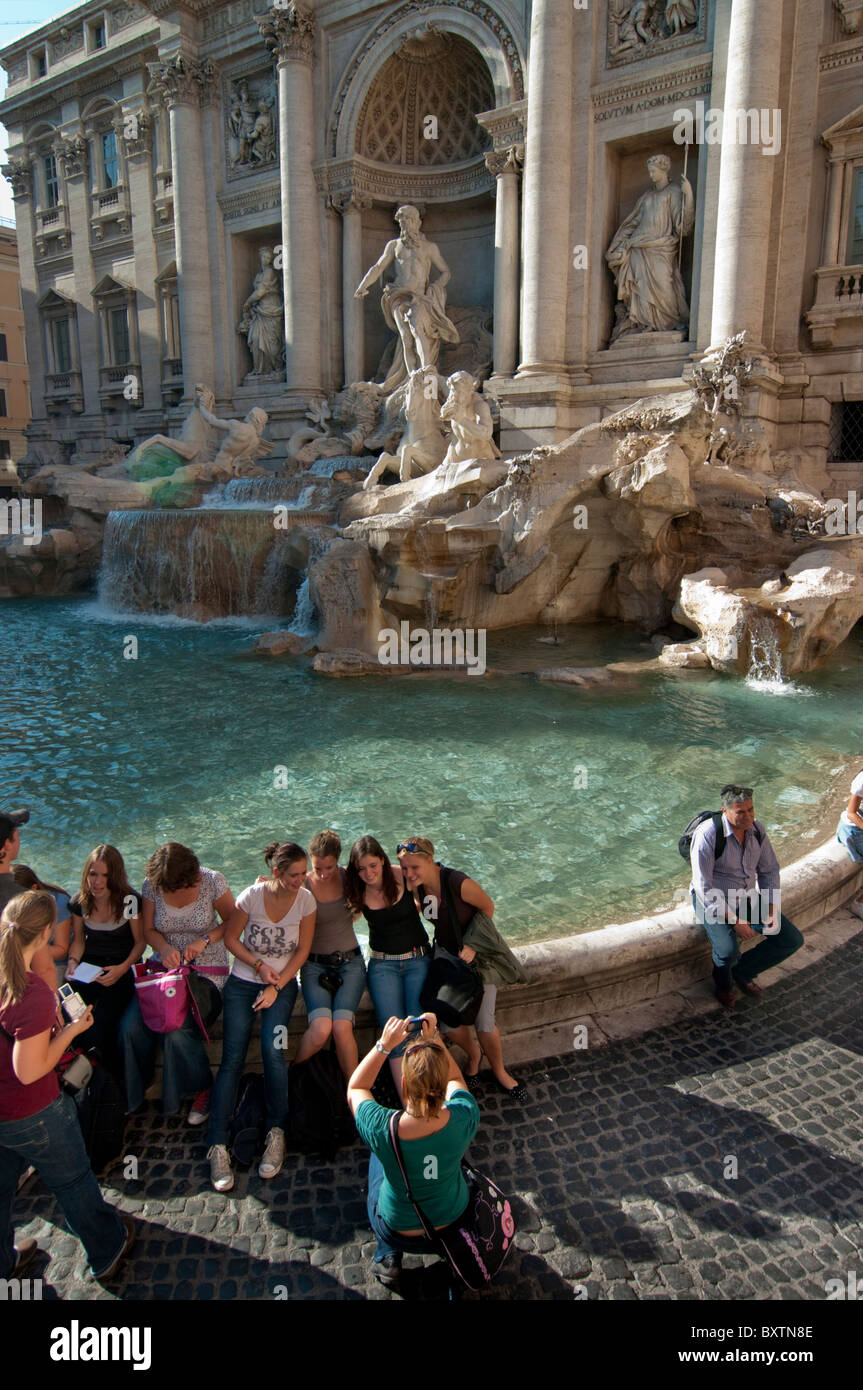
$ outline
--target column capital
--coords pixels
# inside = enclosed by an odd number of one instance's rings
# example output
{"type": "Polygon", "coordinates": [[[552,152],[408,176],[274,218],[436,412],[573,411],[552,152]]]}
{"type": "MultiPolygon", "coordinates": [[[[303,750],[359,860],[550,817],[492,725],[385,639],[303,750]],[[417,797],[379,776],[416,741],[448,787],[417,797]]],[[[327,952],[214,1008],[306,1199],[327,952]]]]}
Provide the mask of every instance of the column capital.
{"type": "Polygon", "coordinates": [[[128,160],[149,154],[152,122],[152,117],[149,111],[140,107],[123,110],[113,123],[118,142],[122,140],[125,153],[128,160]]]}
{"type": "Polygon", "coordinates": [[[25,200],[31,196],[32,186],[32,175],[30,159],[26,156],[20,156],[10,160],[2,166],[2,172],[12,186],[14,201],[25,200]]]}
{"type": "Polygon", "coordinates": [[[316,25],[314,14],[312,10],[291,0],[291,3],[276,3],[266,13],[253,15],[267,46],[279,64],[289,61],[298,61],[311,65],[314,58],[314,44],[316,25]]]}
{"type": "Polygon", "coordinates": [[[147,66],[150,74],[147,94],[166,105],[169,110],[181,105],[202,106],[211,100],[216,74],[215,65],[208,59],[200,60],[178,53],[168,61],[148,62],[147,66]]]}
{"type": "Polygon", "coordinates": [[[353,191],[334,194],[328,198],[328,204],[343,216],[349,213],[360,213],[370,210],[374,204],[372,198],[353,191]]]}
{"type": "Polygon", "coordinates": [[[67,180],[82,176],[85,172],[88,141],[82,133],[74,133],[56,141],[54,145],[54,153],[61,160],[64,175],[67,180]]]}
{"type": "Polygon", "coordinates": [[[517,175],[521,172],[524,156],[524,144],[514,144],[509,146],[493,150],[485,154],[484,158],[487,169],[498,178],[507,173],[517,175]]]}

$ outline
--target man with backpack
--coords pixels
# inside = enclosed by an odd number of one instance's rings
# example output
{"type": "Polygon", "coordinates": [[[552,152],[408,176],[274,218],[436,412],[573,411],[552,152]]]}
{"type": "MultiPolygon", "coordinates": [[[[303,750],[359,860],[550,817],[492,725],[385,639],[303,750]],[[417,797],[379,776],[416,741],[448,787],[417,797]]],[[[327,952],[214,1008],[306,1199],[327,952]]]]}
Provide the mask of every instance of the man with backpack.
{"type": "Polygon", "coordinates": [[[716,997],[725,1008],[734,1007],[734,983],[745,993],[758,998],[763,992],[754,977],[791,956],[803,943],[802,934],[780,911],[779,865],[763,825],[755,819],[752,789],[728,783],[721,791],[721,812],[701,814],[685,833],[680,849],[688,837],[692,877],[691,892],[697,920],[703,925],[712,944],[716,997]],[[739,943],[760,936],[764,939],[741,959],[739,943]]]}

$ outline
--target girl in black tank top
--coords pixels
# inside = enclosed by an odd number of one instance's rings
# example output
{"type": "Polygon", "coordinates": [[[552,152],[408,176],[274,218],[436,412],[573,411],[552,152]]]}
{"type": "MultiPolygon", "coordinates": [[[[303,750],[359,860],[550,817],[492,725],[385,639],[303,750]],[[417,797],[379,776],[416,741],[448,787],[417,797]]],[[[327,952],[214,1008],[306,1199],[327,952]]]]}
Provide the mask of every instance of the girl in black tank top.
{"type": "MultiPolygon", "coordinates": [[[[351,851],[346,877],[346,892],[349,903],[362,911],[369,925],[370,951],[368,982],[379,1022],[383,1026],[390,1017],[404,1018],[419,1015],[421,1011],[420,997],[430,963],[430,945],[412,895],[406,888],[400,868],[394,868],[377,840],[367,835],[357,841],[351,851]]],[[[395,1080],[400,1084],[401,1056],[406,1048],[404,1043],[394,1050],[390,1060],[395,1080]]]]}

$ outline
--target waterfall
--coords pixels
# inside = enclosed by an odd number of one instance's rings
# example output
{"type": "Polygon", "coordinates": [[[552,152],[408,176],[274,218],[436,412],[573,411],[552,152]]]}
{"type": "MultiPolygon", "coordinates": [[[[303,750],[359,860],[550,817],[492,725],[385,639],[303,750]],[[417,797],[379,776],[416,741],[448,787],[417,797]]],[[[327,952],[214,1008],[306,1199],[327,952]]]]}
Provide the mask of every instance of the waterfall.
{"type": "Polygon", "coordinates": [[[99,586],[99,601],[113,610],[171,614],[206,621],[214,617],[291,612],[299,569],[304,565],[306,543],[301,531],[275,528],[271,509],[198,509],[182,510],[125,511],[109,513],[105,531],[99,586]]]}
{"type": "Polygon", "coordinates": [[[777,631],[774,625],[765,618],[755,618],[749,627],[750,647],[750,666],[748,680],[759,683],[766,682],[782,683],[782,655],[777,631]]]}
{"type": "Polygon", "coordinates": [[[303,478],[286,478],[275,474],[267,477],[245,478],[236,478],[215,486],[202,498],[202,508],[235,510],[256,508],[271,511],[277,503],[292,510],[310,509],[315,499],[316,485],[303,478]]]}

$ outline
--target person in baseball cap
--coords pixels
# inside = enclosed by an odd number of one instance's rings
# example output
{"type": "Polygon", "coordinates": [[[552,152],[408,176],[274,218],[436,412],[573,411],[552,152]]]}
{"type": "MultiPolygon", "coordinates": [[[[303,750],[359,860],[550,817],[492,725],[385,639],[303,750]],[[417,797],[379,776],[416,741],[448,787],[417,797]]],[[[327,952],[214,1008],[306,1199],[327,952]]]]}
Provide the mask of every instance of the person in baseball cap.
{"type": "Polygon", "coordinates": [[[29,809],[22,808],[12,811],[0,811],[0,912],[4,908],[7,902],[17,895],[19,889],[11,873],[12,862],[17,858],[20,848],[19,827],[29,820],[29,809]]]}

